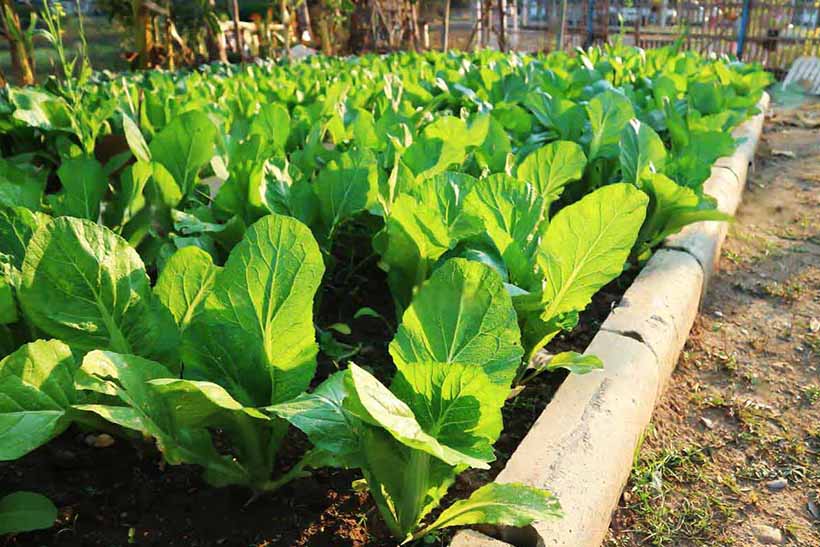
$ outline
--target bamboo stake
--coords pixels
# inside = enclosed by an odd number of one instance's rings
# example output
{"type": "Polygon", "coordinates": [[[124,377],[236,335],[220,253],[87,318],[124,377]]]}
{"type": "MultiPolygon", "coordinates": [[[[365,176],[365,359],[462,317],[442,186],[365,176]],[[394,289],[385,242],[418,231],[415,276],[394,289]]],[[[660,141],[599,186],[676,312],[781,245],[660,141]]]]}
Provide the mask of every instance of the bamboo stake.
{"type": "Polygon", "coordinates": [[[451,0],[445,0],[445,4],[444,23],[443,28],[442,47],[442,51],[446,52],[449,47],[450,21],[451,0]]]}

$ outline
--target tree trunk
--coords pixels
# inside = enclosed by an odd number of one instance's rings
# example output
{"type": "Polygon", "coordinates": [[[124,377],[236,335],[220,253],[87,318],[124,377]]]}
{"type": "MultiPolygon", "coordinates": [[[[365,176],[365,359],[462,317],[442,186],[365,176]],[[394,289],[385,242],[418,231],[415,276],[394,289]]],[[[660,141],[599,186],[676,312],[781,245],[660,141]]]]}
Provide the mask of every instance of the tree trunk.
{"type": "Polygon", "coordinates": [[[0,7],[3,11],[3,25],[6,36],[10,46],[12,65],[22,85],[33,85],[35,82],[34,71],[34,63],[24,41],[21,39],[22,35],[22,28],[12,0],[0,0],[0,7]]]}

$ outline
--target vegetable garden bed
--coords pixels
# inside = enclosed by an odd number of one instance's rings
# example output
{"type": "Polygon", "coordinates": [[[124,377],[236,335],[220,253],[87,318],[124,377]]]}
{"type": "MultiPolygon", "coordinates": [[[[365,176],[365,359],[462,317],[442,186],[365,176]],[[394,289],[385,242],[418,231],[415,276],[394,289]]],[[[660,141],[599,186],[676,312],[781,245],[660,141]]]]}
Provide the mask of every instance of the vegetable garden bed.
{"type": "Polygon", "coordinates": [[[54,81],[48,90],[9,89],[0,108],[3,158],[0,162],[0,248],[4,264],[0,377],[0,461],[3,488],[47,493],[61,509],[56,527],[16,539],[105,545],[130,539],[148,544],[385,544],[440,535],[447,527],[483,523],[518,526],[560,518],[559,499],[538,487],[490,483],[567,374],[600,374],[601,359],[580,353],[657,245],[689,223],[729,218],[703,189],[715,159],[731,154],[737,144],[729,132],[754,113],[770,76],[755,67],[665,49],[648,52],[610,45],[571,57],[413,54],[234,68],[214,67],[190,74],[99,75],[78,89],[54,81]]]}

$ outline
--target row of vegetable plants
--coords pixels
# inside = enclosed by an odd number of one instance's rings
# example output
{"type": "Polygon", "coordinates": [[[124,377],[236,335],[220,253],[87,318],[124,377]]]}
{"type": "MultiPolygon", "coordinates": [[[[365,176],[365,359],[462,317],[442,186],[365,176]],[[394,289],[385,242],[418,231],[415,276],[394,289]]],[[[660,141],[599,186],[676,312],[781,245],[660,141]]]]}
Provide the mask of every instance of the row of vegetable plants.
{"type": "Polygon", "coordinates": [[[771,77],[757,67],[668,48],[645,51],[616,44],[565,55],[415,53],[242,66],[211,65],[194,72],[96,73],[79,87],[54,80],[41,88],[5,88],[0,106],[0,264],[0,349],[0,460],[16,460],[74,425],[130,438],[151,437],[168,464],[196,464],[213,486],[242,485],[261,495],[324,466],[359,470],[388,530],[400,541],[417,539],[444,527],[481,523],[519,525],[560,515],[560,503],[550,493],[522,485],[488,484],[430,517],[459,474],[469,468],[487,468],[503,426],[501,409],[537,375],[563,368],[581,374],[603,366],[596,357],[565,351],[546,359],[532,360],[558,333],[571,331],[595,293],[626,270],[638,268],[665,237],[693,221],[726,219],[702,188],[715,160],[735,150],[730,130],[751,115],[771,77]],[[360,306],[351,317],[371,317],[386,325],[374,338],[387,349],[373,360],[337,338],[351,332],[347,322],[325,322],[322,299],[341,301],[367,265],[378,265],[391,306],[360,306]],[[305,434],[313,446],[288,470],[276,462],[291,425],[305,434]]]}

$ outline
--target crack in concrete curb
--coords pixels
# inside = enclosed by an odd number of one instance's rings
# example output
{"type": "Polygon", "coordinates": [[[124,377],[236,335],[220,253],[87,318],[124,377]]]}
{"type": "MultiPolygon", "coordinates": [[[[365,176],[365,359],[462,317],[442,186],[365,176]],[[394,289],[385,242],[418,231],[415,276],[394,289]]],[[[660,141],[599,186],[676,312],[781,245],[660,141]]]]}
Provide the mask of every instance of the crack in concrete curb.
{"type": "Polygon", "coordinates": [[[657,362],[658,366],[660,366],[661,360],[659,356],[652,346],[644,338],[639,332],[630,330],[624,331],[602,327],[598,332],[607,332],[637,341],[646,347],[654,356],[657,362]]]}

